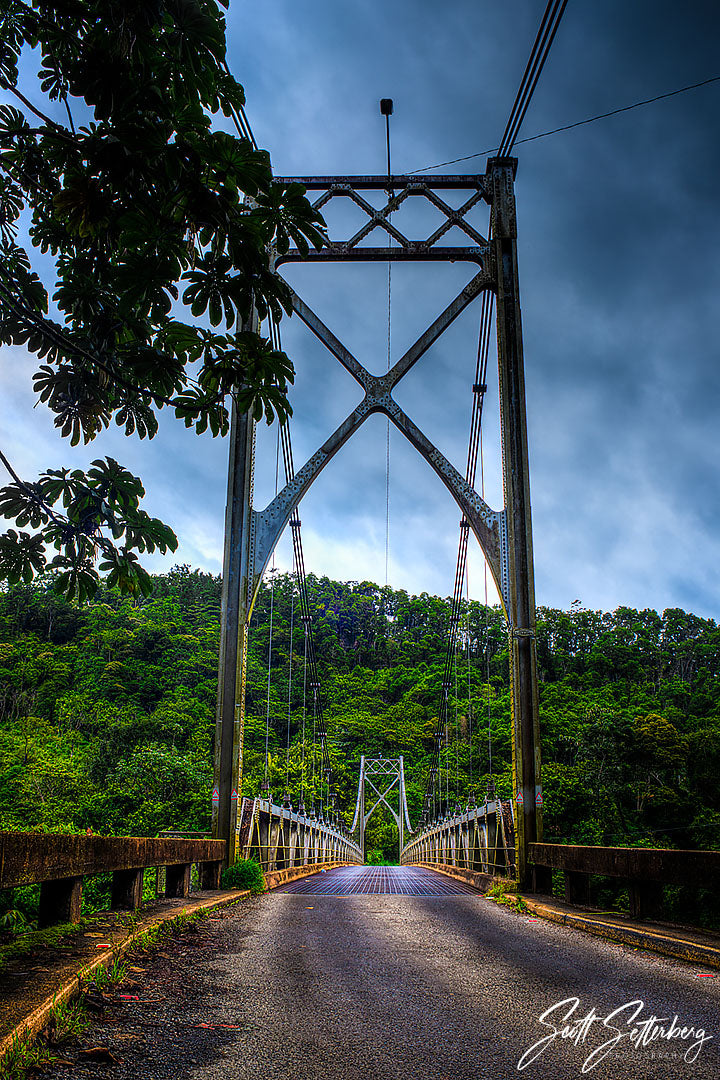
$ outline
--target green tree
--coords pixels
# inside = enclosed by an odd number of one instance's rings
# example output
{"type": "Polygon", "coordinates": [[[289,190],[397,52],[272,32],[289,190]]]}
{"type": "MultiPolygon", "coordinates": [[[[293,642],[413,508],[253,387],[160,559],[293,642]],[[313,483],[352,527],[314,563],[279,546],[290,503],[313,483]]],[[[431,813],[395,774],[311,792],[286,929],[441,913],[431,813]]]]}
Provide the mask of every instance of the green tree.
{"type": "MultiPolygon", "coordinates": [[[[40,362],[33,386],[72,445],[92,440],[114,420],[128,434],[151,439],[158,429],[157,412],[165,406],[198,432],[226,433],[229,421],[228,395],[257,418],[288,415],[287,389],[294,372],[286,356],[248,327],[253,307],[261,320],[291,310],[289,289],[273,271],[269,251],[286,252],[292,240],[301,250],[323,243],[322,222],[297,184],[274,184],[268,153],[255,147],[244,117],[244,92],[227,67],[224,16],[215,0],[137,0],[113,5],[103,0],[5,0],[0,11],[0,85],[6,100],[0,107],[0,342],[27,348],[40,362]],[[30,92],[19,76],[35,64],[37,81],[30,92]]],[[[2,457],[14,480],[0,494],[0,512],[19,526],[0,537],[0,574],[11,582],[29,581],[49,564],[58,573],[57,586],[71,596],[88,597],[98,589],[98,569],[123,592],[149,592],[151,581],[138,560],[144,552],[176,550],[173,530],[141,509],[142,482],[112,459],[97,459],[89,470],[48,469],[34,483],[22,480],[2,457]]]]}

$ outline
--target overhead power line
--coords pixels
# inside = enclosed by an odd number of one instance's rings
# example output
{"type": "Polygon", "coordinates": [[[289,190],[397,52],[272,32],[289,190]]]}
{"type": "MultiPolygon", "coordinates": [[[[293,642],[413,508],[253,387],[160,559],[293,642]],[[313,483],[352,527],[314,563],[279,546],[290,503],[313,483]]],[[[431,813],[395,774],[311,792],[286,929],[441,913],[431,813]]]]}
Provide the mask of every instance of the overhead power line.
{"type": "MultiPolygon", "coordinates": [[[[709,85],[720,81],[720,74],[704,80],[664,93],[575,122],[557,127],[525,138],[515,140],[515,145],[524,144],[595,122],[610,117],[617,115],[709,85]]],[[[492,147],[483,151],[459,157],[433,165],[410,171],[409,176],[465,161],[497,153],[498,147],[492,147]]]]}

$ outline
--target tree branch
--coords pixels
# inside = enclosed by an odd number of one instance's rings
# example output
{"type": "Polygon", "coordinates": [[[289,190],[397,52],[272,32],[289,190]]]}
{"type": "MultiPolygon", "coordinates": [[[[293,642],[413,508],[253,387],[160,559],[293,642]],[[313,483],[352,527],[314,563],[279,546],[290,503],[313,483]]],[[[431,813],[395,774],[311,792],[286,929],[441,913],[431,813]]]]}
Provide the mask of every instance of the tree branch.
{"type": "Polygon", "coordinates": [[[54,134],[75,146],[75,138],[68,130],[44,114],[39,110],[15,87],[4,79],[0,79],[0,87],[13,94],[36,116],[52,129],[54,134]]]}

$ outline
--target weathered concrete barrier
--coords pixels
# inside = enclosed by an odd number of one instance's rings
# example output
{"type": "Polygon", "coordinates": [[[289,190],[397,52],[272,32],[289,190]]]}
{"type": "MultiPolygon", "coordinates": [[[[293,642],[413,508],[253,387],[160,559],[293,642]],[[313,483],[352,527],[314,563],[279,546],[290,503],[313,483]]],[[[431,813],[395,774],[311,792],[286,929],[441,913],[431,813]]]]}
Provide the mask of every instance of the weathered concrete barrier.
{"type": "MultiPolygon", "coordinates": [[[[696,887],[717,888],[720,884],[720,851],[700,851],[650,848],[612,847],[533,843],[530,847],[530,860],[536,867],[563,870],[565,880],[565,899],[567,903],[588,905],[590,901],[590,875],[623,879],[628,885],[631,915],[639,918],[659,914],[662,906],[662,890],[657,887],[663,884],[681,884],[696,887]]],[[[548,877],[537,875],[538,882],[548,877]]],[[[547,891],[537,887],[537,892],[547,891]]]]}
{"type": "Polygon", "coordinates": [[[198,864],[200,889],[218,889],[226,846],[224,841],[205,839],[181,839],[0,832],[0,890],[32,884],[41,884],[39,926],[46,926],[59,922],[78,922],[81,912],[83,877],[110,871],[113,875],[111,905],[114,910],[136,910],[141,902],[144,870],[148,867],[166,867],[165,895],[169,897],[185,897],[189,896],[192,864],[198,864]]]}
{"type": "Polygon", "coordinates": [[[332,863],[319,863],[301,866],[268,872],[264,874],[266,884],[268,889],[272,889],[300,878],[314,874],[340,866],[355,865],[354,863],[342,862],[336,862],[332,863]]]}

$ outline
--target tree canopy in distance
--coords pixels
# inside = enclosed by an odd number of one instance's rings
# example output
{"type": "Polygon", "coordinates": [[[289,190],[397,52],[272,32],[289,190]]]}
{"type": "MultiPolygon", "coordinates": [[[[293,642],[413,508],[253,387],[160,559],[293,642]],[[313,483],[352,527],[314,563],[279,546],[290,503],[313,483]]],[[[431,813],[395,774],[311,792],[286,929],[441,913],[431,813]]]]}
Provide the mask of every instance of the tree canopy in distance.
{"type": "MultiPolygon", "coordinates": [[[[166,406],[197,432],[227,433],[230,397],[257,418],[284,420],[291,410],[286,395],[294,373],[288,357],[250,327],[253,305],[260,320],[290,311],[289,289],[273,271],[271,251],[323,245],[323,223],[298,184],[274,184],[268,152],[256,148],[243,117],[244,92],[226,64],[225,19],[215,0],[29,0],[1,0],[0,11],[0,183],[0,343],[26,347],[39,361],[33,388],[55,415],[55,424],[72,445],[91,441],[114,420],[128,434],[151,439],[158,429],[157,411],[166,406]],[[38,81],[31,94],[19,72],[34,62],[38,81]],[[40,255],[42,278],[34,268],[40,255]]],[[[112,459],[97,459],[89,470],[49,469],[33,482],[18,477],[4,454],[0,455],[14,480],[0,492],[0,512],[18,525],[0,537],[0,577],[16,583],[51,568],[66,595],[84,599],[96,592],[100,570],[124,592],[147,592],[152,584],[137,555],[177,548],[173,530],[141,509],[142,482],[112,459]]]]}

